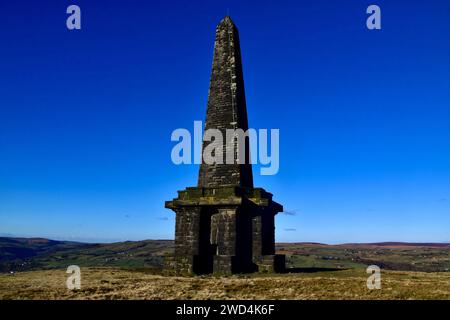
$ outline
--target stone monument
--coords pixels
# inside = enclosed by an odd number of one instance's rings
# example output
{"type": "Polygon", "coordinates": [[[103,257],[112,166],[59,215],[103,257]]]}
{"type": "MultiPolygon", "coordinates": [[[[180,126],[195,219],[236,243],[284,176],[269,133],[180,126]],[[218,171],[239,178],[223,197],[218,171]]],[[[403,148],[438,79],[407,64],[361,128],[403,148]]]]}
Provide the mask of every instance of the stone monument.
{"type": "MultiPolygon", "coordinates": [[[[237,161],[230,164],[209,164],[201,163],[197,187],[190,187],[178,192],[178,197],[165,203],[165,207],[171,209],[176,213],[175,252],[171,263],[177,272],[200,274],[214,273],[225,274],[251,272],[276,272],[283,271],[285,263],[283,255],[275,255],[275,215],[284,209],[281,205],[272,200],[272,195],[264,190],[253,186],[252,166],[249,162],[249,144],[247,139],[244,147],[246,163],[242,164],[237,161]]],[[[248,124],[242,66],[238,30],[228,15],[219,24],[216,29],[214,52],[208,99],[205,129],[219,129],[225,137],[225,129],[248,129],[248,124]]],[[[231,150],[237,160],[238,141],[229,142],[224,141],[223,152],[231,150]]],[[[203,142],[204,149],[208,142],[203,142]]]]}

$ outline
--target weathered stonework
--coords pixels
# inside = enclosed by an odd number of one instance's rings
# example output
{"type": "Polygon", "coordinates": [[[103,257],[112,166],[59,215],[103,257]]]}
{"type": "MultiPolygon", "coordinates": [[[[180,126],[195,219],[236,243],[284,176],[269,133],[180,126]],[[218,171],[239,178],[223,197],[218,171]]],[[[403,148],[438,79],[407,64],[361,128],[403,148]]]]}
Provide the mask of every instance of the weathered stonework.
{"type": "MultiPolygon", "coordinates": [[[[238,164],[238,143],[225,141],[223,146],[224,158],[227,151],[234,153],[234,164],[201,164],[197,187],[190,187],[178,192],[178,197],[165,203],[165,207],[176,212],[175,253],[171,263],[177,272],[200,274],[213,273],[228,274],[242,272],[275,272],[284,270],[284,256],[275,255],[275,228],[274,221],[275,215],[283,210],[282,206],[272,200],[272,195],[261,188],[253,188],[252,166],[249,162],[249,142],[244,145],[246,164],[238,164]]],[[[206,119],[205,129],[220,129],[225,138],[225,129],[248,129],[248,125],[238,31],[229,17],[225,17],[217,26],[206,119]]],[[[207,146],[205,141],[203,148],[207,146]]]]}
{"type": "MultiPolygon", "coordinates": [[[[248,124],[242,66],[238,31],[234,24],[229,17],[225,17],[219,24],[216,29],[216,35],[214,49],[214,53],[208,99],[207,111],[205,125],[205,130],[210,129],[217,129],[221,131],[224,138],[226,129],[234,129],[239,128],[245,131],[248,129],[248,124]]],[[[198,180],[198,187],[206,187],[228,185],[239,185],[247,187],[253,187],[253,181],[251,164],[247,160],[245,164],[231,164],[201,165],[198,180]]],[[[224,160],[226,152],[234,152],[239,146],[229,143],[223,145],[224,160]]],[[[245,159],[249,159],[249,143],[246,143],[244,155],[245,159]]],[[[209,143],[204,142],[203,148],[209,143]]]]}

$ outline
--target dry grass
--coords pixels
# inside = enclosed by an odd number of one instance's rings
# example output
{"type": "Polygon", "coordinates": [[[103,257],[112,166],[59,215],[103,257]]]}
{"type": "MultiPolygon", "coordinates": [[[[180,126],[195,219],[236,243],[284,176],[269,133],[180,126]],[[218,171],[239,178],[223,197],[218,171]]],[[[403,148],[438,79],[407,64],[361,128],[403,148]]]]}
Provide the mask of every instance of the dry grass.
{"type": "Polygon", "coordinates": [[[65,286],[67,275],[64,270],[37,271],[0,275],[0,299],[450,299],[450,273],[434,273],[382,271],[382,288],[378,290],[368,290],[366,286],[367,274],[361,269],[327,272],[272,275],[261,275],[218,277],[185,277],[165,276],[107,268],[87,268],[82,270],[81,290],[69,291],[65,286]]]}

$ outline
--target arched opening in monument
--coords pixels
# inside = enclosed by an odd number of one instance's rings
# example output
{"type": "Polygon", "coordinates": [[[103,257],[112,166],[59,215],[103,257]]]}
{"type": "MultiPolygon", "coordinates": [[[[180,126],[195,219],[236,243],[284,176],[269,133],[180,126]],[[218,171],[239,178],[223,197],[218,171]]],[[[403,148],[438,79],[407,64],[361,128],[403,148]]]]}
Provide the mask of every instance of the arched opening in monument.
{"type": "Polygon", "coordinates": [[[231,272],[252,272],[257,271],[257,265],[252,261],[253,243],[253,223],[251,211],[230,207],[221,208],[212,206],[206,206],[201,209],[199,225],[199,233],[198,254],[194,259],[193,271],[197,274],[206,274],[216,272],[228,273],[231,266],[231,272]]]}
{"type": "Polygon", "coordinates": [[[200,212],[199,231],[199,241],[198,245],[199,251],[194,261],[193,271],[197,274],[207,274],[213,272],[213,257],[216,253],[216,249],[211,242],[211,218],[215,212],[216,213],[218,211],[211,207],[203,207],[200,212]]]}

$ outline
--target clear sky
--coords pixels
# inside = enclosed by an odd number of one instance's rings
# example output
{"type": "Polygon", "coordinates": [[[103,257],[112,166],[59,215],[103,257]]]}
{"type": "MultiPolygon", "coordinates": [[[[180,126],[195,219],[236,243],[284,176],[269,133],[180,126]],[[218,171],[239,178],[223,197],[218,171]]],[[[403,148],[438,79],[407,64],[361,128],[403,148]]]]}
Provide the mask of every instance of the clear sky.
{"type": "Polygon", "coordinates": [[[280,172],[274,176],[261,176],[254,170],[255,185],[270,191],[287,212],[277,215],[276,241],[310,241],[331,243],[385,241],[450,241],[450,2],[445,0],[369,1],[263,1],[184,1],[178,0],[146,1],[28,0],[30,1],[0,1],[0,234],[91,241],[108,241],[174,238],[174,212],[164,208],[164,201],[176,197],[176,191],[197,183],[198,166],[177,166],[171,163],[171,132],[177,128],[193,129],[193,120],[204,120],[216,24],[229,12],[240,32],[249,121],[251,128],[280,128],[280,172]],[[82,30],[69,31],[66,27],[66,7],[75,3],[81,7],[82,30]],[[380,5],[382,14],[382,30],[366,29],[366,7],[371,4],[380,5]]]}

